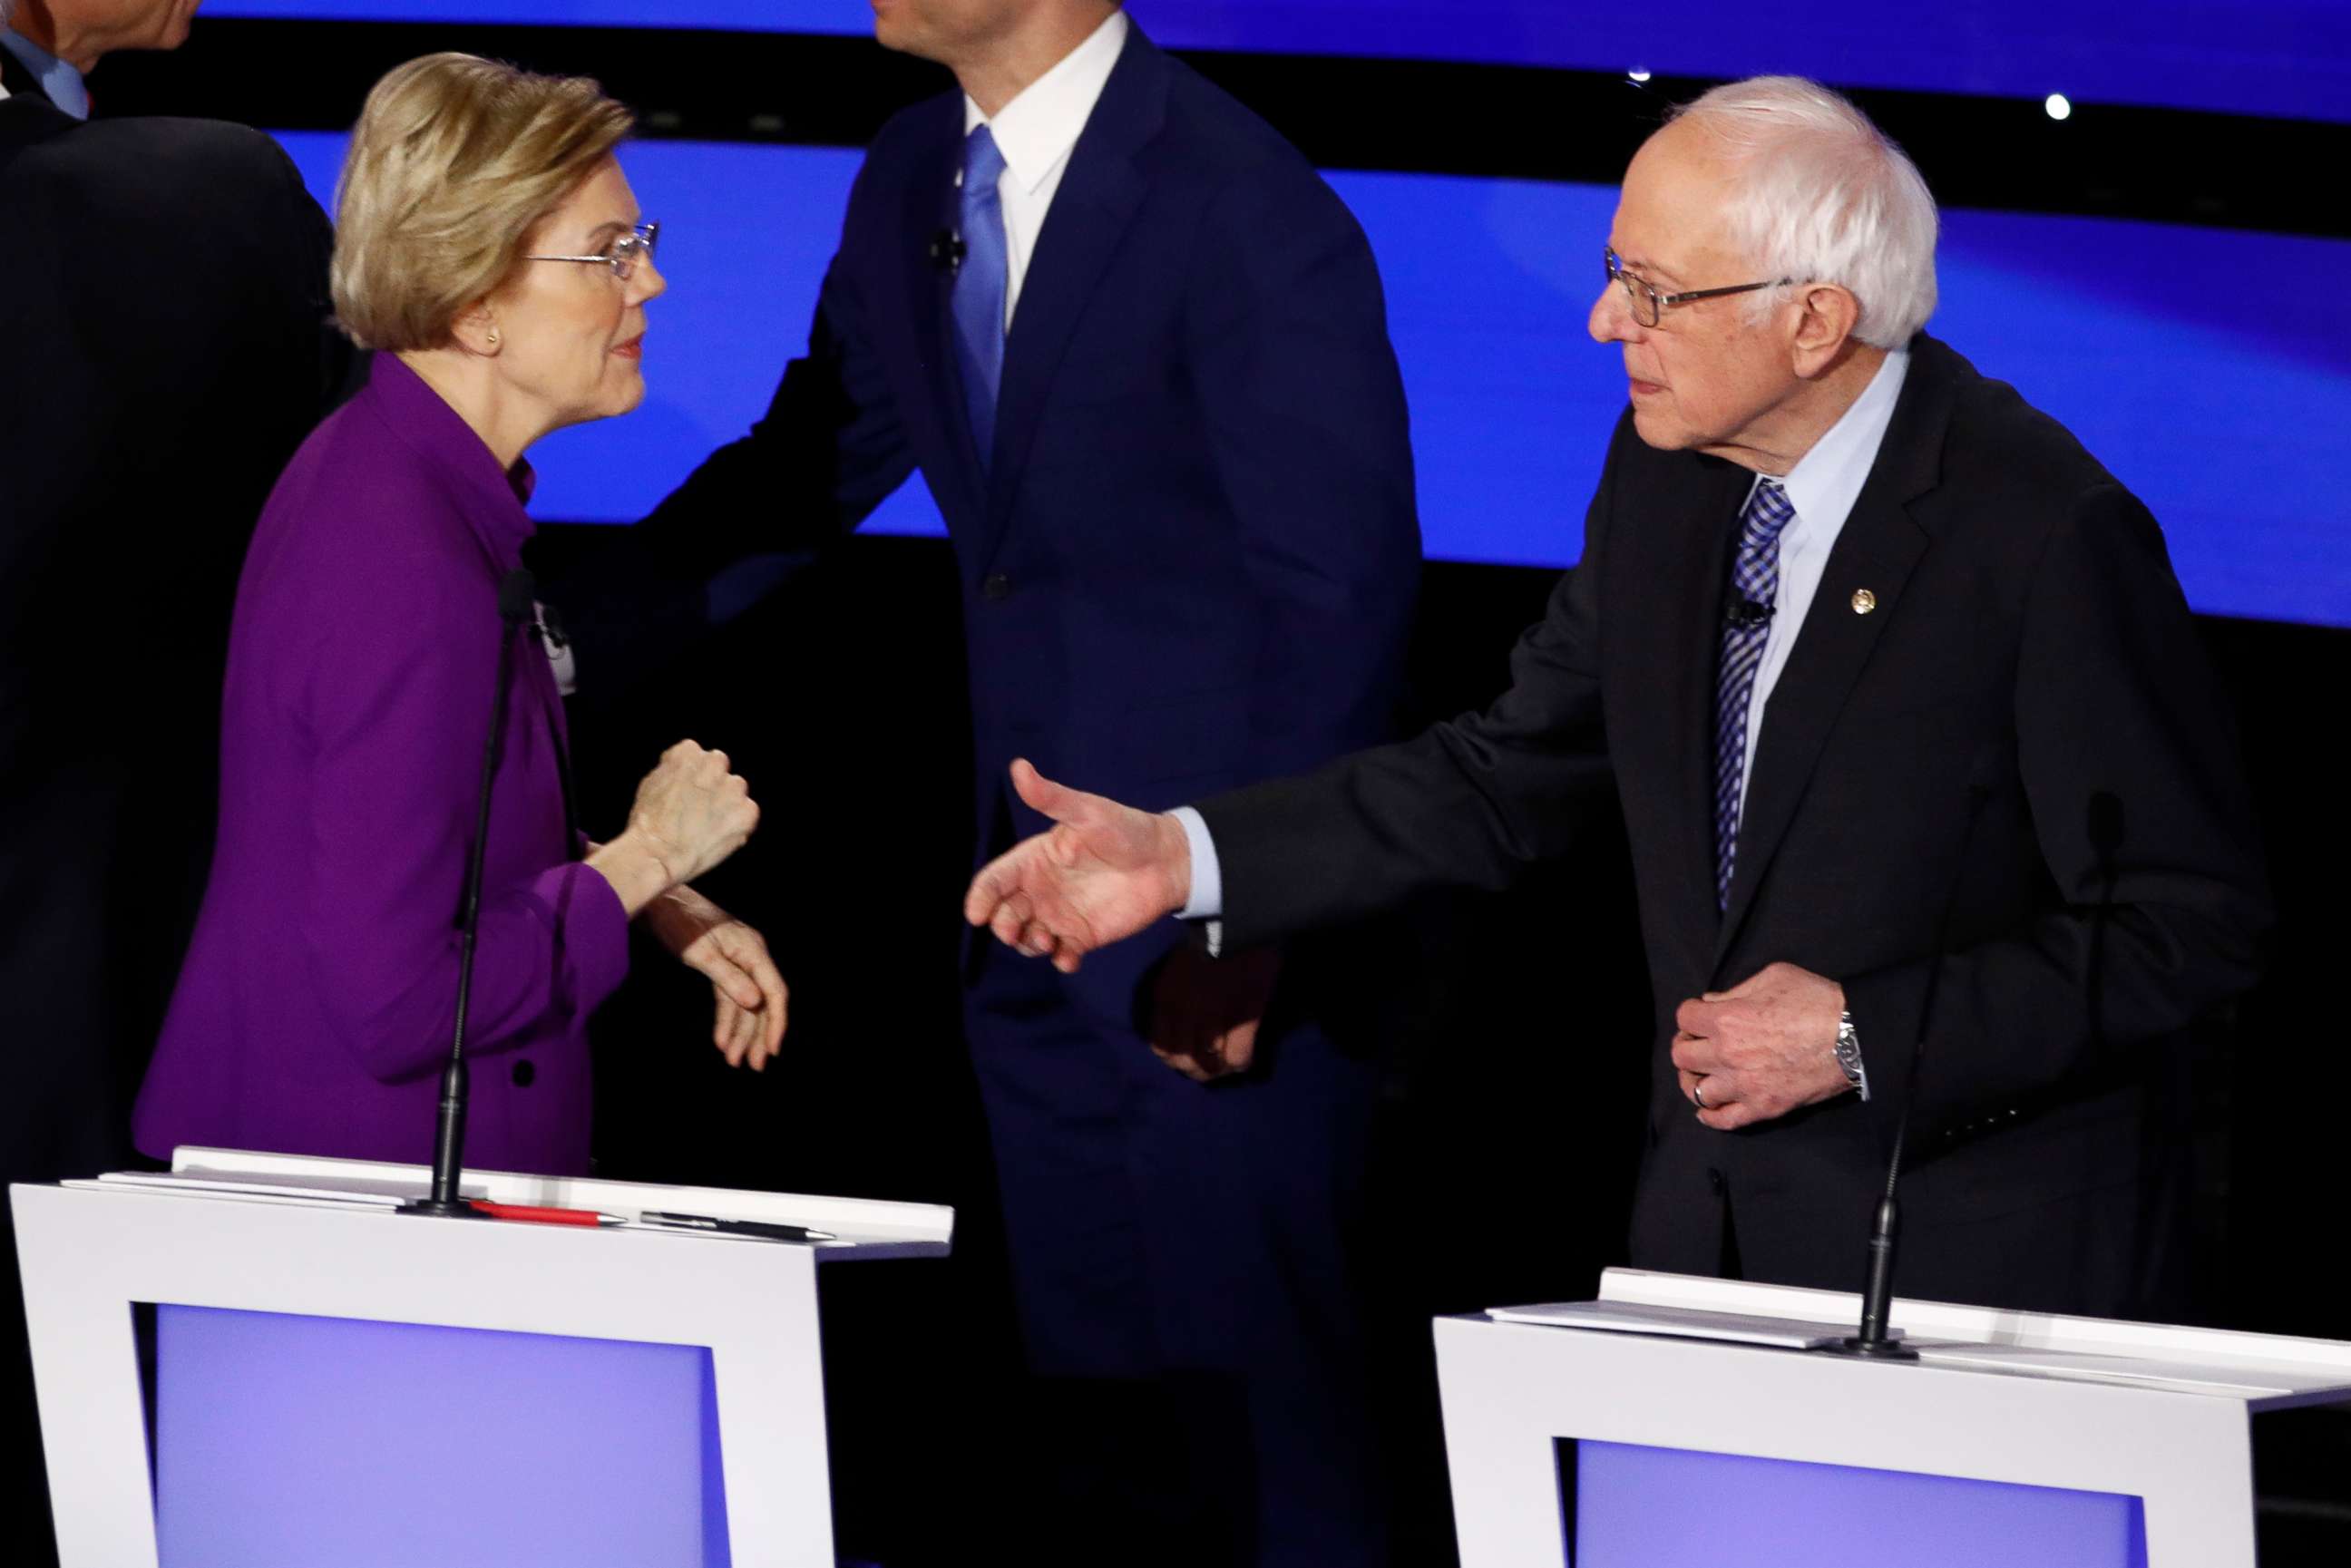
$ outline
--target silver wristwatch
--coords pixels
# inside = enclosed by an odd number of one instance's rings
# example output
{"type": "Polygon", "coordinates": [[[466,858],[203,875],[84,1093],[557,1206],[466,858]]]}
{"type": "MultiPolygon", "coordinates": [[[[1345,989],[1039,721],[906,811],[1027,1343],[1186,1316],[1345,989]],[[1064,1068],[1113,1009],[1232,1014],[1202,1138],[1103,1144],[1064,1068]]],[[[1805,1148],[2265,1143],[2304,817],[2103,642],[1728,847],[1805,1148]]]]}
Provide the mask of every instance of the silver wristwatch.
{"type": "Polygon", "coordinates": [[[1850,1086],[1854,1088],[1864,1101],[1868,1100],[1868,1088],[1856,1030],[1851,1013],[1846,1010],[1841,1014],[1834,1049],[1835,1060],[1850,1086]]]}

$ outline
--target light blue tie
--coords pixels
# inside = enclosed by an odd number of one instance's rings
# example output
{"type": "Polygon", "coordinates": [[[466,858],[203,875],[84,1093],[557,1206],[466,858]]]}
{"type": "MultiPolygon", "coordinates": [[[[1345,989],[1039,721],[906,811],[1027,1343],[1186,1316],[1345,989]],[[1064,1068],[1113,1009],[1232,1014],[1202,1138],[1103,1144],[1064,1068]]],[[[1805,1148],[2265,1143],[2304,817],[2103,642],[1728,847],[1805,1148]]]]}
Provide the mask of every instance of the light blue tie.
{"type": "Polygon", "coordinates": [[[951,302],[959,363],[973,434],[983,469],[990,462],[1005,345],[1008,263],[1007,239],[998,183],[1007,166],[987,126],[983,124],[970,131],[964,148],[960,205],[960,236],[964,249],[953,283],[951,302]]]}
{"type": "Polygon", "coordinates": [[[1753,685],[1768,641],[1771,614],[1779,594],[1779,537],[1796,514],[1781,484],[1765,477],[1757,484],[1743,514],[1731,584],[1740,612],[1727,618],[1721,635],[1715,738],[1716,754],[1715,847],[1718,906],[1727,908],[1743,811],[1742,790],[1753,685]]]}

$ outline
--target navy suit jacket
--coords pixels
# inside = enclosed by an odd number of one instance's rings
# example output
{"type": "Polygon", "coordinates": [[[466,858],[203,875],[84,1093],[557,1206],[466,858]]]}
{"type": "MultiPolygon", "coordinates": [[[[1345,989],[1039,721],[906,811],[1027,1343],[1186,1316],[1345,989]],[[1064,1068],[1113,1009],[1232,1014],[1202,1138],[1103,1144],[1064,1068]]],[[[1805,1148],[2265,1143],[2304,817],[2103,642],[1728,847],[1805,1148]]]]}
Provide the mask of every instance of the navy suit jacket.
{"type": "MultiPolygon", "coordinates": [[[[1359,225],[1311,167],[1270,128],[1134,30],[1072,154],[1040,237],[1006,346],[994,450],[984,465],[971,434],[950,335],[949,272],[935,244],[951,226],[964,123],[960,92],[907,109],[878,135],[852,191],[840,247],[823,285],[807,355],[789,366],[768,413],[747,436],[714,454],[564,604],[591,680],[600,642],[684,630],[709,612],[700,585],[733,560],[810,548],[852,528],[918,467],[945,517],[959,562],[968,646],[980,852],[1047,826],[1009,795],[1006,768],[1019,756],[1069,784],[1155,809],[1309,767],[1385,736],[1418,580],[1419,546],[1405,405],[1374,259],[1359,225]]],[[[1124,1018],[1134,977],[1176,934],[1088,964],[1080,993],[1124,1018]]]]}
{"type": "Polygon", "coordinates": [[[53,107],[6,51],[0,51],[0,211],[14,246],[0,314],[8,357],[0,382],[0,905],[15,913],[0,951],[0,1061],[12,1089],[0,1102],[0,1180],[47,1180],[92,1173],[127,1155],[126,1109],[157,1032],[204,886],[214,821],[222,676],[236,575],[260,506],[286,460],[341,393],[352,350],[331,325],[327,277],[332,232],[282,150],[260,133],[225,123],[158,117],[78,122],[53,107]]]}

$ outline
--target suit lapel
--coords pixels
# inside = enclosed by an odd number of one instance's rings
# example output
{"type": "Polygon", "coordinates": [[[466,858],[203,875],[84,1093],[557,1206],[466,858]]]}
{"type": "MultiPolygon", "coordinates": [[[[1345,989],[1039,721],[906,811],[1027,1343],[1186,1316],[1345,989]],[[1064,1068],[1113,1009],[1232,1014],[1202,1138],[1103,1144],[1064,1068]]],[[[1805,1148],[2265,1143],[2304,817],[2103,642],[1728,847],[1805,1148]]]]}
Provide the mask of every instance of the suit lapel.
{"type": "Polygon", "coordinates": [[[1146,183],[1134,160],[1164,124],[1168,87],[1168,62],[1137,28],[1133,31],[1070,159],[1039,237],[1015,309],[999,389],[995,449],[989,467],[987,528],[981,555],[984,560],[1000,544],[1017,489],[1017,476],[1034,440],[1050,387],[1072,333],[1144,198],[1146,183]]]}
{"type": "Polygon", "coordinates": [[[1951,382],[1938,345],[1922,337],[1915,345],[1909,375],[1869,476],[1838,537],[1791,656],[1772,690],[1760,735],[1742,818],[1736,869],[1714,954],[1714,966],[1727,954],[1811,782],[1831,732],[1850,692],[1886,629],[1900,612],[1903,589],[1928,546],[1928,537],[1908,516],[1907,504],[1934,487],[1949,412],[1951,382]],[[1856,595],[1870,595],[1868,613],[1856,612],[1856,595]]]}
{"type": "Polygon", "coordinates": [[[1713,839],[1715,683],[1725,586],[1737,535],[1737,513],[1753,477],[1747,470],[1721,461],[1701,460],[1701,478],[1676,505],[1687,510],[1681,524],[1693,542],[1688,556],[1662,568],[1660,576],[1672,584],[1673,601],[1662,607],[1656,624],[1670,641],[1658,665],[1669,684],[1662,697],[1670,724],[1670,777],[1677,792],[1674,819],[1680,826],[1676,924],[1684,935],[1693,969],[1704,967],[1717,930],[1713,839]]]}
{"type": "Polygon", "coordinates": [[[924,140],[934,151],[908,183],[902,232],[910,237],[905,271],[907,312],[934,417],[945,436],[948,463],[947,488],[966,498],[965,517],[975,518],[985,517],[986,484],[961,388],[960,371],[948,336],[953,272],[932,255],[932,246],[941,235],[952,234],[956,214],[956,170],[959,163],[962,99],[958,92],[942,100],[940,131],[924,140]]]}

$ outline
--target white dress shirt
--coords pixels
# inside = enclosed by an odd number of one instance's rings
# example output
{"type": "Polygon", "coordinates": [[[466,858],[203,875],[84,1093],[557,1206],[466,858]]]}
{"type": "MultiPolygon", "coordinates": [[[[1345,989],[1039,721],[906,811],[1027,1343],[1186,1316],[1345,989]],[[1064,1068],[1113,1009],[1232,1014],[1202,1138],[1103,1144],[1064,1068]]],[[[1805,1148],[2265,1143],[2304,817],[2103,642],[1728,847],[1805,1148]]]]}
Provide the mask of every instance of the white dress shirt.
{"type": "MultiPolygon", "coordinates": [[[[1771,694],[1783,671],[1824,573],[1826,560],[1876,459],[1907,374],[1907,351],[1892,350],[1862,393],[1781,481],[1796,515],[1779,536],[1779,587],[1762,657],[1750,694],[1741,809],[1771,694]]],[[[1213,839],[1198,811],[1186,805],[1172,812],[1185,831],[1191,859],[1191,896],[1179,917],[1208,921],[1211,951],[1221,946],[1221,872],[1213,839]]]]}
{"type": "Polygon", "coordinates": [[[966,95],[966,134],[987,123],[1007,166],[998,182],[1007,238],[1006,328],[1008,332],[1029,266],[1050,205],[1074,148],[1123,49],[1130,26],[1123,10],[1114,11],[1089,37],[990,118],[966,95]]]}

